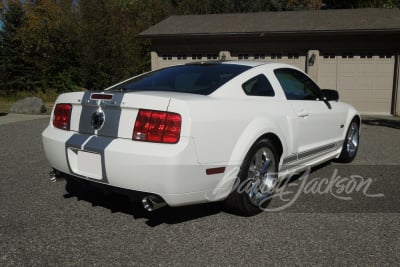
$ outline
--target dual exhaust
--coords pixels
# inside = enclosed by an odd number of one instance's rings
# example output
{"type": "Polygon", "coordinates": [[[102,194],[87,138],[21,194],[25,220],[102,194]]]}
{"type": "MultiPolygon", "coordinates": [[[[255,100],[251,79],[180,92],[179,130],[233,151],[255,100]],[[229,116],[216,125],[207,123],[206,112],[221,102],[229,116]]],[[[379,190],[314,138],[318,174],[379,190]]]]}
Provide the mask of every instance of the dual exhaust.
{"type": "MultiPolygon", "coordinates": [[[[167,205],[164,200],[160,197],[156,195],[147,195],[149,196],[145,196],[142,200],[142,204],[144,209],[150,212],[161,208],[167,205]]],[[[57,182],[58,179],[62,177],[62,175],[59,171],[55,170],[54,170],[49,173],[51,183],[52,182],[57,182]]]]}

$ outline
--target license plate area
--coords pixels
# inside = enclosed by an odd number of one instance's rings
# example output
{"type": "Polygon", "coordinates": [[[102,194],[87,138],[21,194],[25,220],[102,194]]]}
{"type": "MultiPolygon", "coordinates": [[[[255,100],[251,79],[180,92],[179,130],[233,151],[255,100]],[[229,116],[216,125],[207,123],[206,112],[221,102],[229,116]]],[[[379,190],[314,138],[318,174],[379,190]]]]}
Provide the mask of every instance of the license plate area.
{"type": "Polygon", "coordinates": [[[102,155],[98,153],[82,150],[72,148],[68,148],[68,159],[70,167],[72,172],[81,176],[98,180],[103,180],[102,163],[102,155]]]}

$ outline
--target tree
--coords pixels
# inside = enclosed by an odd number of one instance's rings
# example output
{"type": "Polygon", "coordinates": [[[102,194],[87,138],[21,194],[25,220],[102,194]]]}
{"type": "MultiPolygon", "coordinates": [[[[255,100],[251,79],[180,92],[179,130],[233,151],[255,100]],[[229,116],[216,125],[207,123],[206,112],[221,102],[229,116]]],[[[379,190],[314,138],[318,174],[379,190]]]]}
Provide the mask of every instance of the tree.
{"type": "Polygon", "coordinates": [[[130,72],[129,67],[129,61],[132,61],[132,47],[136,44],[128,41],[136,35],[131,32],[132,18],[128,19],[128,9],[123,8],[113,5],[115,1],[99,0],[81,0],[79,4],[79,9],[81,24],[81,29],[80,36],[82,45],[80,51],[80,65],[83,83],[86,88],[93,89],[101,89],[119,80],[130,72]]]}
{"type": "Polygon", "coordinates": [[[149,26],[158,22],[164,18],[172,12],[172,7],[168,1],[160,0],[137,1],[133,0],[122,1],[114,0],[81,0],[79,3],[79,10],[81,25],[81,29],[80,38],[82,43],[80,51],[81,69],[83,84],[86,88],[95,89],[101,89],[111,84],[148,70],[150,66],[149,45],[148,41],[138,38],[138,34],[149,26]]]}
{"type": "Polygon", "coordinates": [[[241,0],[207,0],[203,1],[185,0],[177,0],[172,2],[176,9],[176,13],[181,14],[204,14],[227,13],[234,13],[253,12],[275,10],[280,10],[284,8],[284,3],[282,3],[287,1],[275,0],[270,1],[258,0],[249,1],[241,0]]]}
{"type": "Polygon", "coordinates": [[[13,93],[19,90],[23,90],[55,88],[59,91],[68,91],[75,85],[93,89],[101,89],[119,81],[148,70],[150,66],[150,41],[138,38],[140,32],[173,14],[205,14],[295,10],[329,8],[400,7],[400,0],[260,0],[149,0],[143,1],[131,0],[0,0],[0,17],[3,25],[0,29],[0,88],[2,93],[13,93]]]}
{"type": "Polygon", "coordinates": [[[3,25],[0,32],[0,77],[0,89],[2,94],[11,94],[19,90],[33,89],[35,83],[33,79],[32,79],[34,71],[31,64],[23,58],[23,48],[20,41],[17,37],[17,32],[22,26],[25,19],[25,15],[22,4],[18,1],[8,1],[2,9],[1,18],[3,25]]]}
{"type": "Polygon", "coordinates": [[[73,80],[77,80],[76,68],[78,64],[77,58],[78,40],[77,32],[78,26],[75,22],[73,8],[73,1],[67,0],[54,1],[54,0],[39,0],[25,4],[27,15],[25,22],[20,29],[18,33],[18,38],[20,39],[24,49],[24,56],[34,62],[36,70],[38,82],[42,88],[54,88],[60,91],[70,91],[73,84],[73,80]]]}

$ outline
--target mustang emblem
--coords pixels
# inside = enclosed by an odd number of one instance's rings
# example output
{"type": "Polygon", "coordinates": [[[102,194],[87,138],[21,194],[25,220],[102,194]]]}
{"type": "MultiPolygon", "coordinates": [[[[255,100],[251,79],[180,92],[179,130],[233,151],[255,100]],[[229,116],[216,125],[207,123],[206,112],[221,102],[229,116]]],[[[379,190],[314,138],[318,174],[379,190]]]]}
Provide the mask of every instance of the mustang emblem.
{"type": "Polygon", "coordinates": [[[91,122],[93,129],[98,130],[103,126],[105,119],[105,115],[102,109],[100,107],[97,111],[92,114],[91,118],[91,122]]]}

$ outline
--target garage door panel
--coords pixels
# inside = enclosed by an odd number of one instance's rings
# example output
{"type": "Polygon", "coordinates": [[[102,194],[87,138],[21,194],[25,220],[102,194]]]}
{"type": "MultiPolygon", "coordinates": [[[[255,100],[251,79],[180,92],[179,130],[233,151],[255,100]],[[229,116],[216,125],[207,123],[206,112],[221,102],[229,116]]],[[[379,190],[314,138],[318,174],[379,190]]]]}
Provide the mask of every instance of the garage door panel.
{"type": "Polygon", "coordinates": [[[394,65],[394,56],[386,54],[382,55],[371,53],[366,53],[357,55],[349,54],[321,53],[318,63],[318,83],[324,88],[328,87],[339,90],[340,99],[351,104],[356,107],[359,111],[369,113],[385,113],[390,114],[393,85],[394,65]]]}
{"type": "Polygon", "coordinates": [[[363,102],[359,101],[356,103],[351,103],[357,110],[362,111],[368,111],[371,107],[369,102],[363,102]]]}
{"type": "Polygon", "coordinates": [[[321,88],[328,89],[337,89],[337,59],[333,55],[331,59],[329,54],[324,56],[320,57],[318,61],[318,72],[317,81],[321,88]]]}
{"type": "Polygon", "coordinates": [[[373,73],[374,71],[374,63],[372,62],[368,63],[363,63],[358,65],[358,73],[362,74],[365,73],[373,73]]]}
{"type": "Polygon", "coordinates": [[[393,63],[383,64],[377,64],[376,67],[376,72],[381,74],[385,74],[392,73],[393,75],[394,69],[394,61],[393,63]]]}
{"type": "Polygon", "coordinates": [[[337,64],[336,61],[332,62],[333,61],[330,61],[326,63],[325,62],[323,71],[326,75],[326,73],[331,73],[335,75],[336,75],[337,68],[336,65],[337,64]]]}
{"type": "Polygon", "coordinates": [[[393,76],[387,75],[383,75],[381,76],[376,76],[374,82],[374,86],[377,88],[375,89],[386,90],[384,89],[392,91],[392,86],[393,80],[392,82],[393,76]]]}
{"type": "Polygon", "coordinates": [[[356,98],[356,96],[355,92],[354,92],[350,90],[348,91],[343,91],[339,92],[339,97],[341,101],[345,101],[349,99],[353,99],[355,96],[356,98]]]}
{"type": "Polygon", "coordinates": [[[326,75],[325,76],[321,76],[318,81],[319,86],[324,89],[336,89],[336,76],[328,75],[330,76],[326,75]]]}
{"type": "Polygon", "coordinates": [[[372,104],[368,101],[361,102],[361,101],[355,104],[352,104],[355,108],[365,113],[387,113],[387,111],[388,107],[386,102],[375,102],[375,103],[371,105],[372,104]],[[372,110],[374,111],[371,111],[372,110]]]}
{"type": "Polygon", "coordinates": [[[392,92],[388,90],[381,90],[383,91],[375,92],[374,96],[376,100],[385,101],[386,101],[387,98],[391,98],[392,94],[392,92]]]}
{"type": "Polygon", "coordinates": [[[361,76],[357,78],[357,81],[356,88],[362,90],[374,90],[374,77],[370,76],[361,76]]]}
{"type": "Polygon", "coordinates": [[[388,107],[390,110],[390,105],[389,105],[385,102],[376,102],[373,107],[374,107],[374,112],[381,113],[387,113],[388,107]]]}
{"type": "Polygon", "coordinates": [[[356,70],[356,64],[349,63],[347,62],[339,61],[338,72],[339,74],[343,74],[354,73],[356,70]]]}
{"type": "Polygon", "coordinates": [[[356,82],[355,78],[352,76],[346,76],[342,75],[340,78],[340,80],[338,82],[338,90],[353,90],[355,88],[356,82]]]}
{"type": "Polygon", "coordinates": [[[375,98],[376,95],[374,90],[359,90],[355,95],[358,101],[367,102],[372,98],[375,98]]]}

